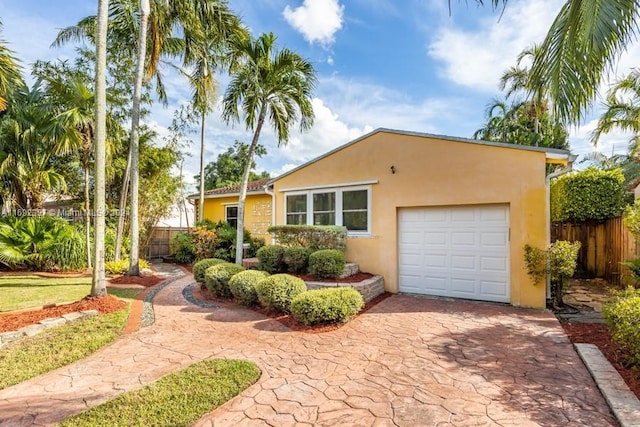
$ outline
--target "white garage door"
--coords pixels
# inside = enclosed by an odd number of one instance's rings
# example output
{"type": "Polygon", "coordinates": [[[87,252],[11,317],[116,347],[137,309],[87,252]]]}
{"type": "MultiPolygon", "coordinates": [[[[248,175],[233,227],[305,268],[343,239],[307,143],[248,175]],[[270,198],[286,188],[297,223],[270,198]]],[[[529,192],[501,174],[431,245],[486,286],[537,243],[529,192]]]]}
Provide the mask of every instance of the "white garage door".
{"type": "Polygon", "coordinates": [[[399,245],[399,292],[415,293],[509,303],[509,209],[507,205],[407,208],[399,211],[398,221],[399,245]]]}

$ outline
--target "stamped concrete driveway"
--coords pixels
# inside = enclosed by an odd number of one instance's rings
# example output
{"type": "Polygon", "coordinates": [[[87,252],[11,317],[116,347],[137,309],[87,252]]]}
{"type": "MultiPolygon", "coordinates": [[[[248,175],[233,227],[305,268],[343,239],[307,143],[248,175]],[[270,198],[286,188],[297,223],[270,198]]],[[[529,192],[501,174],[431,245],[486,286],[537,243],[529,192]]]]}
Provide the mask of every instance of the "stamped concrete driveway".
{"type": "Polygon", "coordinates": [[[556,320],[550,313],[499,305],[399,295],[389,298],[341,329],[321,334],[294,333],[276,322],[244,309],[195,307],[184,299],[182,289],[193,280],[186,277],[169,285],[155,298],[156,324],[124,337],[114,344],[82,361],[10,388],[0,391],[0,425],[48,425],[106,400],[126,390],[137,388],[170,372],[205,358],[222,357],[251,359],[261,367],[263,374],[257,384],[198,422],[200,426],[261,425],[285,426],[296,425],[429,426],[433,425],[572,426],[603,426],[616,424],[604,400],[556,320]]]}

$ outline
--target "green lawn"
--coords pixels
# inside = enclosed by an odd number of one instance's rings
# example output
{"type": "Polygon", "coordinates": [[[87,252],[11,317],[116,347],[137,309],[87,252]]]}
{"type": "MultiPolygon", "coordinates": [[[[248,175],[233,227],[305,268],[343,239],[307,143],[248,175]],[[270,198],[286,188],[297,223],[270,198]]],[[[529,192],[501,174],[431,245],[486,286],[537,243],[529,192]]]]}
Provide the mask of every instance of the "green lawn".
{"type": "Polygon", "coordinates": [[[4,276],[0,277],[0,312],[42,307],[43,305],[66,302],[77,301],[89,294],[91,286],[91,277],[73,278],[45,278],[32,275],[26,275],[24,276],[4,276]]]}
{"type": "Polygon", "coordinates": [[[112,427],[147,426],[187,426],[240,393],[260,378],[260,369],[253,362],[234,360],[207,360],[195,364],[185,369],[173,373],[141,389],[126,393],[112,400],[66,420],[60,426],[86,426],[107,425],[112,427]]]}

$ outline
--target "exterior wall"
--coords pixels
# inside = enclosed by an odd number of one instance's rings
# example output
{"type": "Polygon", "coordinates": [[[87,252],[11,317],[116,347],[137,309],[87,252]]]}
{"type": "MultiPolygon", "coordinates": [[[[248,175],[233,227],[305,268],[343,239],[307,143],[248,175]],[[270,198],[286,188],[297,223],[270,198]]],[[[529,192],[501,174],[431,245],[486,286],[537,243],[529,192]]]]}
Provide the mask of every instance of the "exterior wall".
{"type": "MultiPolygon", "coordinates": [[[[245,219],[245,228],[251,232],[252,236],[263,238],[269,244],[271,240],[271,235],[267,232],[267,228],[271,225],[272,219],[272,199],[270,195],[264,194],[248,194],[246,200],[244,221],[245,219]]],[[[216,222],[225,220],[225,209],[227,205],[238,205],[238,195],[233,196],[212,198],[205,198],[204,205],[204,218],[216,222]]],[[[198,201],[196,199],[196,211],[198,201]]]]}
{"type": "Polygon", "coordinates": [[[545,153],[384,132],[378,132],[274,182],[276,224],[284,224],[284,189],[324,185],[328,187],[340,184],[373,180],[371,202],[372,217],[371,236],[348,239],[347,259],[359,264],[362,270],[383,276],[387,291],[398,292],[398,260],[397,219],[398,209],[405,207],[510,204],[510,296],[512,304],[540,308],[545,306],[546,299],[544,284],[533,285],[526,272],[523,258],[525,244],[544,248],[547,243],[545,172],[545,153]]]}

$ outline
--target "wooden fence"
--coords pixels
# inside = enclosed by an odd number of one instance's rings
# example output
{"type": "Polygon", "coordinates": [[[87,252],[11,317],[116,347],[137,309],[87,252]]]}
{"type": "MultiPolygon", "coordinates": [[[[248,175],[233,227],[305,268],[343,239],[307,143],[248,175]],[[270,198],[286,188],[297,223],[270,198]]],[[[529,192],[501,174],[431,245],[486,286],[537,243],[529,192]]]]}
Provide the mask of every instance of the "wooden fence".
{"type": "Polygon", "coordinates": [[[163,258],[171,255],[170,243],[176,234],[188,231],[188,228],[184,227],[155,227],[152,231],[150,242],[147,255],[147,259],[163,258]]]}
{"type": "Polygon", "coordinates": [[[620,262],[639,257],[638,243],[632,234],[625,228],[621,217],[616,217],[601,223],[570,224],[566,223],[551,223],[551,241],[561,240],[574,241],[580,241],[582,245],[578,258],[578,272],[590,277],[600,277],[616,285],[620,284],[623,278],[630,275],[629,269],[620,262]]]}

